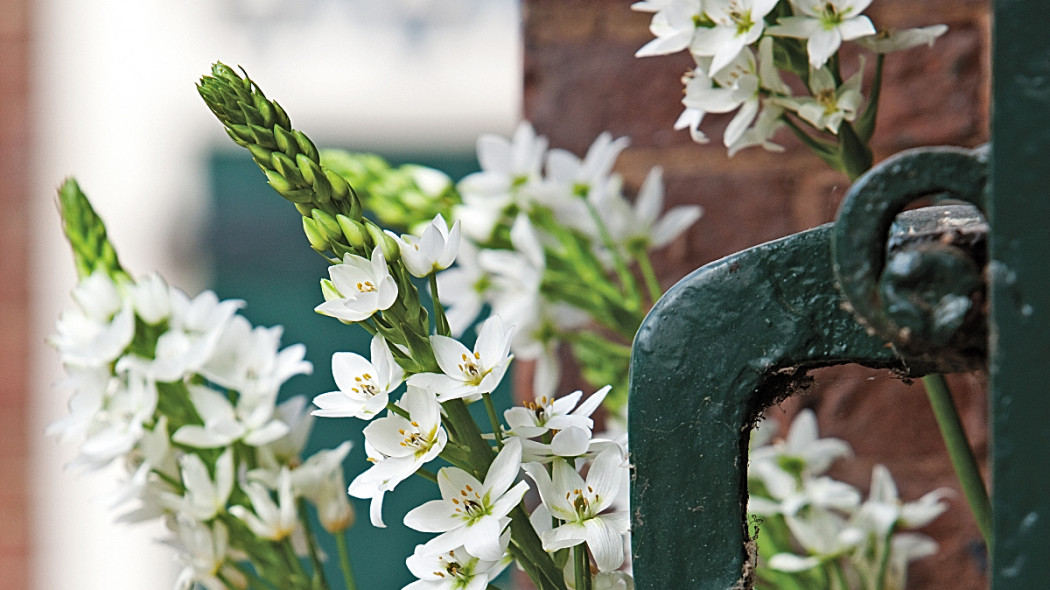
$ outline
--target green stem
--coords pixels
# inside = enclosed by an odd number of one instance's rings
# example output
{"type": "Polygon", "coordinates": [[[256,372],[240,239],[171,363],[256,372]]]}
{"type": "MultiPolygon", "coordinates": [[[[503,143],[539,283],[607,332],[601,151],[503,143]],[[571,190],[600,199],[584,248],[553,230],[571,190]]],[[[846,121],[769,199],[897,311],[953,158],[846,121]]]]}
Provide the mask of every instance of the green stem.
{"type": "Polygon", "coordinates": [[[277,542],[279,549],[290,568],[289,575],[290,579],[300,579],[305,582],[309,579],[302,562],[296,554],[291,542],[290,537],[286,537],[284,540],[277,542]]]}
{"type": "Polygon", "coordinates": [[[430,289],[435,317],[435,325],[437,334],[444,336],[451,336],[451,330],[442,304],[439,297],[438,286],[436,272],[429,274],[429,279],[430,289]]]}
{"type": "Polygon", "coordinates": [[[496,409],[489,393],[483,393],[482,397],[493,431],[494,436],[498,446],[501,450],[503,446],[503,438],[501,428],[496,409]]]}
{"type": "Polygon", "coordinates": [[[356,584],[350,560],[349,552],[344,531],[342,534],[333,535],[336,541],[340,564],[343,576],[345,586],[345,590],[356,590],[356,584]]]}
{"type": "Polygon", "coordinates": [[[315,579],[319,580],[322,588],[326,589],[331,587],[326,578],[323,565],[320,559],[317,544],[317,540],[314,534],[306,508],[305,502],[301,497],[297,503],[299,519],[303,526],[308,543],[308,550],[314,572],[315,579]]]}
{"type": "Polygon", "coordinates": [[[644,248],[638,248],[634,255],[646,285],[651,302],[654,303],[661,297],[663,292],[656,275],[650,257],[644,248]]]}
{"type": "Polygon", "coordinates": [[[850,588],[840,561],[839,559],[835,559],[830,562],[832,570],[841,590],[850,590],[850,588]]]}
{"type": "Polygon", "coordinates": [[[892,545],[891,545],[893,529],[887,532],[883,543],[878,572],[876,577],[875,590],[883,590],[888,569],[892,545]]]}
{"type": "Polygon", "coordinates": [[[591,590],[591,580],[589,562],[587,554],[586,545],[582,543],[573,547],[574,561],[575,583],[576,590],[591,590]]]}
{"type": "Polygon", "coordinates": [[[992,547],[992,508],[974,453],[970,446],[944,376],[939,374],[931,374],[922,378],[924,385],[952,463],[978,527],[989,551],[992,547]]]}
{"type": "Polygon", "coordinates": [[[618,276],[630,307],[633,309],[639,307],[640,297],[638,286],[634,276],[630,273],[617,245],[613,240],[604,222],[595,207],[589,201],[585,201],[589,212],[598,229],[603,245],[608,249],[618,276]]]}
{"type": "Polygon", "coordinates": [[[437,476],[432,472],[426,469],[421,467],[416,470],[415,474],[433,483],[437,483],[437,476]]]}

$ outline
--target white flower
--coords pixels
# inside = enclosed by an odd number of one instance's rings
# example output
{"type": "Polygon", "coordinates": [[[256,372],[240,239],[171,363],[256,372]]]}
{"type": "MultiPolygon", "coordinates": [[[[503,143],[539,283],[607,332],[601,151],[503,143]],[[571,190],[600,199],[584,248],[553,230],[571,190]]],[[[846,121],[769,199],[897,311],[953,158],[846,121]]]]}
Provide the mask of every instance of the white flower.
{"type": "Polygon", "coordinates": [[[836,134],[843,121],[852,122],[857,116],[863,97],[860,91],[864,66],[863,56],[859,70],[840,86],[836,87],[834,77],[828,68],[810,71],[809,86],[813,97],[784,97],[770,99],[776,104],[793,111],[816,128],[836,134]]]}
{"type": "Polygon", "coordinates": [[[399,237],[388,230],[387,233],[397,241],[400,247],[401,258],[409,272],[414,276],[424,278],[437,271],[448,268],[456,258],[460,237],[460,222],[456,221],[450,230],[441,214],[438,214],[432,222],[428,224],[420,237],[405,234],[399,237]]]}
{"type": "Polygon", "coordinates": [[[664,192],[662,169],[654,166],[646,177],[632,205],[621,194],[607,200],[599,210],[613,239],[617,242],[625,245],[629,251],[658,249],[669,244],[701,217],[703,210],[699,205],[682,205],[663,212],[664,192]]]}
{"type": "Polygon", "coordinates": [[[443,373],[419,373],[408,378],[408,385],[425,389],[436,395],[437,401],[442,402],[452,399],[473,397],[494,391],[506,372],[512,358],[509,351],[513,328],[505,329],[499,316],[491,316],[482,326],[473,351],[469,350],[460,342],[452,338],[436,335],[430,337],[436,359],[443,373]]]}
{"type": "Polygon", "coordinates": [[[354,514],[347,495],[342,463],[350,449],[351,443],[347,440],[334,449],[320,451],[311,456],[301,465],[291,471],[292,485],[297,494],[309,499],[317,508],[318,517],[326,531],[333,534],[350,527],[353,522],[354,514]]]}
{"type": "MultiPolygon", "coordinates": [[[[406,586],[402,590],[484,590],[504,569],[510,560],[484,560],[470,554],[465,548],[461,547],[437,554],[427,551],[423,545],[419,545],[412,556],[405,560],[409,570],[420,579],[406,586]]],[[[500,538],[501,554],[508,545],[510,536],[509,531],[500,538]]]]}
{"type": "Polygon", "coordinates": [[[384,527],[381,513],[384,494],[439,454],[447,442],[447,434],[440,424],[440,405],[431,393],[410,384],[397,405],[408,412],[410,420],[393,413],[373,421],[364,429],[365,449],[372,466],[352,480],[348,491],[351,496],[371,499],[370,518],[373,526],[384,527]]]}
{"type": "Polygon", "coordinates": [[[773,8],[779,0],[705,0],[703,4],[705,14],[714,25],[710,27],[702,27],[697,29],[690,47],[691,51],[697,55],[713,57],[708,73],[713,76],[734,61],[744,48],[758,40],[764,29],[764,18],[773,8]]]}
{"type": "Polygon", "coordinates": [[[446,317],[453,336],[458,337],[473,324],[480,313],[485,302],[484,298],[490,287],[489,277],[482,269],[478,261],[479,249],[467,240],[461,243],[455,266],[438,274],[437,280],[440,299],[445,308],[446,317]]]}
{"type": "Polygon", "coordinates": [[[98,270],[78,284],[71,293],[78,309],[63,312],[57,322],[57,334],[51,337],[50,342],[60,353],[64,364],[82,366],[104,366],[118,358],[130,344],[134,335],[134,312],[130,303],[122,297],[117,285],[102,270],[98,270]]]}
{"type": "Polygon", "coordinates": [[[811,67],[815,69],[820,69],[839,48],[842,41],[848,41],[875,34],[876,30],[868,17],[861,14],[873,0],[791,0],[796,15],[778,19],[778,25],[767,30],[770,35],[807,39],[807,50],[811,67]]]}
{"type": "Polygon", "coordinates": [[[169,329],[158,338],[153,359],[147,359],[134,355],[127,355],[118,360],[117,371],[132,369],[144,373],[156,382],[172,382],[182,380],[187,374],[198,371],[211,357],[228,323],[239,308],[243,306],[243,301],[235,300],[220,301],[213,291],[204,291],[191,300],[184,292],[172,288],[172,312],[169,321],[169,329]]]}
{"type": "Polygon", "coordinates": [[[950,489],[942,488],[929,492],[915,502],[905,503],[900,501],[896,486],[889,471],[885,466],[876,464],[873,469],[870,489],[868,498],[861,506],[858,512],[858,521],[880,537],[884,537],[898,527],[915,528],[924,526],[948,509],[948,505],[940,500],[951,493],[950,489]]]}
{"type": "Polygon", "coordinates": [[[312,373],[311,362],[304,360],[305,346],[297,344],[278,350],[283,327],[279,326],[269,327],[252,327],[248,320],[242,316],[236,314],[227,325],[210,358],[200,369],[200,373],[212,382],[225,388],[238,391],[240,395],[259,397],[275,394],[282,384],[294,375],[312,373]]]}
{"type": "Polygon", "coordinates": [[[280,541],[292,534],[298,523],[298,515],[291,482],[291,474],[287,468],[283,468],[278,478],[277,493],[278,500],[274,501],[269,490],[260,483],[253,481],[244,485],[243,489],[251,501],[252,511],[241,505],[230,506],[229,512],[244,522],[257,537],[274,541],[280,541]]]}
{"type": "Polygon", "coordinates": [[[810,409],[804,409],[797,414],[793,420],[786,438],[769,446],[758,447],[751,451],[750,458],[752,468],[768,464],[783,473],[790,475],[797,482],[806,477],[823,474],[837,458],[850,456],[852,452],[848,444],[843,440],[834,438],[820,438],[815,414],[810,409]]]}
{"type": "Polygon", "coordinates": [[[329,268],[330,280],[322,280],[322,288],[326,301],[315,308],[316,312],[350,322],[358,322],[369,318],[378,311],[388,309],[397,298],[398,290],[396,282],[389,273],[387,264],[381,249],[377,247],[373,249],[371,260],[349,253],[345,254],[342,262],[329,268]]]}
{"type": "Polygon", "coordinates": [[[664,0],[657,5],[652,2],[638,3],[632,5],[632,9],[655,12],[650,25],[650,31],[657,37],[635,52],[635,57],[642,57],[671,54],[685,49],[690,46],[699,28],[698,22],[702,21],[703,5],[701,0],[664,0]]]}
{"type": "Polygon", "coordinates": [[[784,147],[771,141],[774,134],[785,125],[782,119],[783,109],[767,100],[762,100],[762,107],[753,125],[742,133],[738,139],[728,146],[728,155],[731,157],[741,150],[750,147],[759,146],[768,151],[775,152],[784,152],[784,147]]]}
{"type": "Polygon", "coordinates": [[[762,103],[760,90],[765,89],[780,95],[791,95],[790,88],[782,81],[774,64],[772,38],[765,37],[759,44],[759,58],[748,48],[737,53],[735,57],[712,76],[707,74],[709,58],[698,58],[698,67],[683,78],[685,85],[685,96],[681,102],[686,108],[676,124],[675,129],[689,127],[694,140],[700,143],[707,143],[707,137],[699,131],[698,127],[706,113],[726,113],[739,109],[724,131],[723,145],[731,148],[740,141],[758,115],[762,103]]]}
{"type": "Polygon", "coordinates": [[[511,437],[490,466],[482,483],[464,470],[453,467],[441,468],[437,477],[442,499],[429,501],[407,513],[404,520],[405,525],[418,531],[443,533],[428,542],[422,550],[432,553],[440,553],[463,545],[470,554],[485,560],[498,561],[503,557],[504,548],[500,542],[500,536],[509,519],[507,515],[519,502],[529,487],[524,480],[511,487],[521,466],[521,442],[511,437]]]}
{"type": "Polygon", "coordinates": [[[540,171],[547,151],[548,143],[545,137],[537,136],[531,124],[523,121],[517,127],[512,139],[490,134],[482,134],[477,141],[477,157],[482,170],[466,177],[458,183],[457,188],[462,196],[464,204],[456,209],[455,216],[463,225],[463,232],[477,242],[486,242],[507,208],[516,201],[523,209],[528,209],[531,197],[523,194],[541,182],[540,171]]]}
{"type": "Polygon", "coordinates": [[[190,590],[195,584],[199,584],[207,590],[226,590],[227,586],[216,576],[225,562],[228,546],[228,531],[220,521],[209,525],[195,521],[187,517],[178,517],[178,539],[177,546],[180,550],[179,559],[184,565],[175,584],[176,590],[190,590]]]}
{"type": "Polygon", "coordinates": [[[250,446],[259,446],[275,441],[289,432],[289,426],[273,416],[274,410],[273,397],[260,400],[252,400],[244,396],[239,397],[236,408],[223,394],[204,386],[189,385],[189,389],[191,401],[205,424],[188,424],[181,427],[172,435],[172,441],[199,448],[216,448],[229,445],[239,440],[250,446]]]}
{"type": "Polygon", "coordinates": [[[168,318],[172,311],[172,300],[171,289],[165,281],[159,274],[153,273],[139,280],[129,289],[129,295],[135,309],[137,316],[150,325],[155,325],[168,318]]]}
{"type": "Polygon", "coordinates": [[[626,468],[620,449],[610,449],[599,454],[590,467],[585,481],[569,463],[557,459],[552,465],[552,476],[542,465],[533,463],[524,465],[526,472],[536,483],[543,503],[552,516],[562,521],[562,525],[540,534],[545,551],[554,551],[586,542],[599,570],[603,572],[618,569],[624,561],[623,535],[629,530],[628,513],[623,511],[601,514],[605,509],[610,507],[615,499],[622,481],[621,472],[626,468]]]}
{"type": "Polygon", "coordinates": [[[382,335],[375,335],[371,342],[371,362],[356,353],[338,352],[332,356],[332,373],[339,391],[328,392],[315,397],[313,402],[319,409],[312,412],[314,416],[329,417],[353,417],[369,420],[386,407],[389,399],[389,393],[397,388],[403,380],[404,371],[395,361],[382,335]]]}
{"type": "Polygon", "coordinates": [[[130,452],[144,435],[144,424],[151,420],[158,404],[158,392],[155,384],[142,375],[133,372],[118,378],[109,380],[104,395],[103,406],[92,414],[85,433],[86,437],[80,448],[80,455],[72,462],[71,466],[93,469],[102,467],[119,457],[130,452]]]}
{"type": "Polygon", "coordinates": [[[614,140],[609,132],[603,132],[595,139],[582,160],[567,150],[553,149],[548,153],[546,168],[547,179],[560,188],[562,192],[580,197],[587,197],[592,190],[604,188],[618,156],[629,144],[628,137],[621,137],[614,140]]]}
{"type": "Polygon", "coordinates": [[[900,30],[893,30],[881,31],[875,34],[855,39],[858,44],[877,53],[887,53],[909,49],[921,45],[932,47],[937,38],[946,33],[948,29],[947,25],[940,24],[925,27],[900,30]]]}
{"type": "Polygon", "coordinates": [[[556,399],[540,396],[529,402],[524,402],[523,406],[510,408],[503,413],[508,426],[507,435],[530,438],[542,435],[552,430],[558,431],[573,427],[578,427],[590,431],[593,427],[593,420],[589,417],[600,405],[612,387],[607,385],[594,393],[583,403],[579,403],[583,393],[579,390],[556,399]]]}
{"type": "Polygon", "coordinates": [[[215,476],[214,480],[209,476],[207,467],[198,455],[191,453],[184,454],[179,461],[185,493],[176,506],[183,509],[199,521],[207,521],[224,511],[234,484],[234,469],[232,448],[229,448],[220,455],[215,464],[215,476]]]}

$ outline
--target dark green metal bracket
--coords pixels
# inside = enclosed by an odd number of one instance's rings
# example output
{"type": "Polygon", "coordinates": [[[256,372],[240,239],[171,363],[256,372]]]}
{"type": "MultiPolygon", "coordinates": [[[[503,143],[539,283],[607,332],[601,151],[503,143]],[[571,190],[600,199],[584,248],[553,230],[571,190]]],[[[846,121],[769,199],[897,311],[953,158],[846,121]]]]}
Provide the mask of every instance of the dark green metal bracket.
{"type": "Polygon", "coordinates": [[[978,367],[984,363],[983,339],[965,335],[982,329],[984,237],[987,227],[971,206],[933,207],[897,214],[908,203],[927,194],[980,203],[987,169],[982,151],[937,149],[907,153],[883,163],[853,185],[840,221],[741,252],[701,268],[678,283],[653,308],[635,338],[632,361],[629,425],[632,467],[632,538],[636,587],[642,589],[738,590],[752,587],[754,552],[745,522],[747,450],[750,429],[763,409],[806,386],[807,370],[846,362],[893,370],[912,376],[978,367]],[[938,170],[926,184],[920,170],[938,170]],[[844,298],[833,269],[843,274],[844,298]],[[832,241],[837,242],[835,263],[832,257],[832,241]],[[850,310],[863,314],[861,323],[850,310]]]}

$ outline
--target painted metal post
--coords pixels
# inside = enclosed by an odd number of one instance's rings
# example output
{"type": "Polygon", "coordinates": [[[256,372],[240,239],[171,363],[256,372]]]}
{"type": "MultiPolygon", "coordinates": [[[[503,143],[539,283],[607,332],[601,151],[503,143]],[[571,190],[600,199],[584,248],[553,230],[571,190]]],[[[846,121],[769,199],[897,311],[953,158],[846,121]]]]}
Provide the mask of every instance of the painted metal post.
{"type": "Polygon", "coordinates": [[[998,0],[994,3],[991,189],[989,208],[991,262],[990,267],[990,377],[992,421],[992,478],[995,540],[992,556],[992,589],[1050,588],[1050,356],[1050,199],[1050,38],[1045,31],[1050,19],[1050,4],[1044,0],[998,0]]]}

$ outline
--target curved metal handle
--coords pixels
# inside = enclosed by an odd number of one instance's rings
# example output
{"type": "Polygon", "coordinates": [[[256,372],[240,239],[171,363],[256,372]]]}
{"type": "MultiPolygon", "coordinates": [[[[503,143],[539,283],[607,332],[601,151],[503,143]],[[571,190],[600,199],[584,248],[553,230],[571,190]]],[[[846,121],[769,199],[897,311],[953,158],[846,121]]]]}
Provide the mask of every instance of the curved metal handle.
{"type": "MultiPolygon", "coordinates": [[[[981,221],[969,209],[939,208],[898,213],[897,203],[942,190],[978,203],[983,192],[983,163],[970,152],[946,149],[918,159],[934,162],[957,161],[958,168],[940,168],[932,187],[920,188],[918,160],[894,170],[889,177],[869,179],[868,189],[858,190],[866,204],[858,204],[876,228],[861,228],[863,224],[827,225],[747,250],[700,268],[677,284],[654,307],[636,335],[632,354],[629,425],[632,469],[632,544],[636,585],[639,589],[696,588],[704,590],[738,590],[752,587],[754,549],[746,526],[748,441],[750,428],[764,408],[804,387],[808,369],[849,362],[918,376],[984,360],[963,356],[944,366],[941,356],[912,357],[854,318],[838,287],[830,253],[833,233],[843,234],[846,241],[862,258],[864,271],[885,270],[885,255],[869,251],[868,239],[883,248],[892,225],[892,241],[903,251],[920,244],[954,240],[958,234],[975,241],[981,221]],[[914,164],[914,191],[887,205],[865,191],[880,192],[901,184],[914,164]],[[965,188],[972,181],[981,188],[965,188]]],[[[847,261],[843,267],[864,297],[870,297],[872,283],[847,261]]],[[[877,294],[871,308],[880,311],[883,295],[877,294]]]]}

